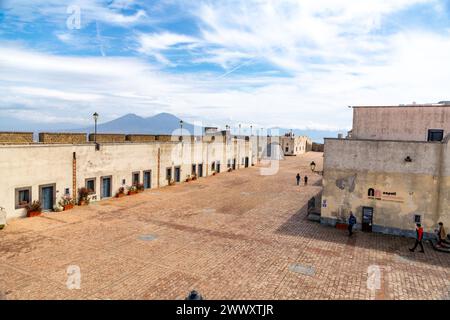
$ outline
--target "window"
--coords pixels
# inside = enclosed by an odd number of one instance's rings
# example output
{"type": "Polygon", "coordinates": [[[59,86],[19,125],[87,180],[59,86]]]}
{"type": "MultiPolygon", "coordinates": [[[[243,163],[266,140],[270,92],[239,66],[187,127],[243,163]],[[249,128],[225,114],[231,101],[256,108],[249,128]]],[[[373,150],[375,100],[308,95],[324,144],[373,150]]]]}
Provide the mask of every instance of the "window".
{"type": "Polygon", "coordinates": [[[428,132],[428,140],[429,142],[434,141],[443,141],[444,131],[440,129],[429,129],[428,132]]]}
{"type": "Polygon", "coordinates": [[[88,188],[89,194],[95,194],[96,192],[96,179],[94,178],[87,178],[85,183],[87,190],[88,188]]]}
{"type": "Polygon", "coordinates": [[[172,178],[172,170],[171,168],[167,168],[166,171],[166,179],[170,181],[172,178]]]}
{"type": "Polygon", "coordinates": [[[214,163],[216,162],[212,162],[211,167],[211,171],[215,171],[216,164],[214,163]]]}
{"type": "Polygon", "coordinates": [[[65,193],[63,194],[67,195],[70,195],[70,188],[65,188],[65,193]]]}
{"type": "Polygon", "coordinates": [[[414,223],[421,223],[421,215],[416,214],[415,216],[414,214],[414,223]]]}
{"type": "Polygon", "coordinates": [[[15,208],[18,209],[26,207],[30,202],[31,204],[31,187],[25,187],[23,188],[19,188],[15,189],[15,208]]]}
{"type": "Polygon", "coordinates": [[[286,147],[286,152],[290,151],[289,150],[289,147],[286,147]]]}
{"type": "Polygon", "coordinates": [[[140,183],[140,173],[138,172],[133,172],[132,177],[132,184],[136,186],[137,185],[140,183]]]}

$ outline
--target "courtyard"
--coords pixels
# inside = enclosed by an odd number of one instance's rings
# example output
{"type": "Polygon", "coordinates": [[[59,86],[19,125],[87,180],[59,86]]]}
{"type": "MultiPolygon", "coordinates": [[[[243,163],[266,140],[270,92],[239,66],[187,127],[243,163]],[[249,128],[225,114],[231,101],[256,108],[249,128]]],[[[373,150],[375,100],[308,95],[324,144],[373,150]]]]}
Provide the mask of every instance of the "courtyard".
{"type": "Polygon", "coordinates": [[[49,213],[36,217],[11,221],[0,233],[0,295],[7,299],[182,299],[194,288],[207,299],[450,299],[450,256],[433,250],[429,244],[425,245],[426,254],[408,252],[413,240],[399,237],[358,232],[350,239],[344,231],[320,225],[307,219],[307,202],[321,191],[321,175],[312,172],[308,164],[313,160],[321,171],[322,154],[312,152],[298,157],[289,157],[279,162],[280,168],[276,175],[261,175],[259,166],[154,190],[118,199],[111,199],[76,208],[67,212],[49,213]],[[68,288],[68,268],[80,270],[79,288],[68,288]],[[379,281],[369,289],[367,284],[369,272],[375,268],[380,271],[379,281]],[[302,177],[302,185],[297,187],[294,179],[298,171],[302,177]],[[303,185],[304,175],[309,177],[308,186],[303,185]]]}

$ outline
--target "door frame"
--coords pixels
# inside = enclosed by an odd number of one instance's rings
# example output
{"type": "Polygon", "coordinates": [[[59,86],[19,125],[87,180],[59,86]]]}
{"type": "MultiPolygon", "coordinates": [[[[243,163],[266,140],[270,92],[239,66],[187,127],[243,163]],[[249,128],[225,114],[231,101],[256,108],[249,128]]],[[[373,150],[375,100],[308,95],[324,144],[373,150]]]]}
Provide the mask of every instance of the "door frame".
{"type": "Polygon", "coordinates": [[[363,208],[362,206],[362,210],[361,215],[362,213],[361,220],[361,230],[365,232],[372,232],[373,227],[373,223],[374,209],[373,207],[364,206],[363,208]],[[372,213],[371,218],[371,223],[368,229],[364,228],[365,223],[364,222],[364,210],[366,209],[371,209],[372,213]]]}
{"type": "Polygon", "coordinates": [[[144,189],[151,189],[152,187],[152,170],[146,170],[144,171],[143,172],[143,179],[142,183],[144,184],[144,189]],[[150,187],[147,188],[145,184],[145,177],[148,172],[149,176],[149,181],[150,187]]]}
{"type": "Polygon", "coordinates": [[[174,166],[174,182],[176,183],[180,183],[181,181],[181,166],[174,166]],[[177,169],[178,171],[178,182],[177,179],[177,169]]]}
{"type": "Polygon", "coordinates": [[[56,183],[51,183],[53,184],[49,184],[39,185],[39,201],[40,201],[42,206],[43,206],[43,202],[42,195],[43,195],[42,190],[43,188],[52,187],[53,189],[53,195],[52,204],[52,208],[48,210],[43,210],[45,209],[41,210],[45,212],[52,211],[53,211],[53,206],[55,206],[56,202],[56,183]]]}
{"type": "Polygon", "coordinates": [[[199,178],[203,177],[203,170],[204,168],[203,163],[201,163],[197,164],[198,179],[199,178]],[[200,169],[201,166],[201,171],[200,169]]]}
{"type": "Polygon", "coordinates": [[[104,176],[100,177],[100,198],[102,199],[106,199],[111,198],[113,193],[112,192],[112,181],[113,183],[112,175],[108,176],[104,176]],[[110,195],[109,197],[105,197],[104,194],[104,187],[103,183],[104,179],[110,179],[110,195]]]}

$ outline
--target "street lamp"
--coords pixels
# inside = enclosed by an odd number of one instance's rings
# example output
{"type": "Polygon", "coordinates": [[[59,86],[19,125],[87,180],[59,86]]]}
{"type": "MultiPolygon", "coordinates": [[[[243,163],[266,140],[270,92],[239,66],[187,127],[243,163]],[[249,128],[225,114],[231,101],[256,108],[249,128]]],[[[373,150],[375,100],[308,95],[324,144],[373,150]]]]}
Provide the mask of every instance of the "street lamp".
{"type": "Polygon", "coordinates": [[[241,124],[239,124],[239,137],[241,134],[241,124]]]}
{"type": "Polygon", "coordinates": [[[180,120],[180,133],[181,131],[180,136],[180,141],[182,141],[183,137],[183,120],[180,120]]]}
{"type": "Polygon", "coordinates": [[[253,126],[251,124],[250,129],[250,136],[254,135],[252,134],[252,130],[253,126]]]}
{"type": "Polygon", "coordinates": [[[310,163],[311,171],[314,172],[316,165],[314,161],[313,161],[310,163]]]}
{"type": "Polygon", "coordinates": [[[95,124],[94,135],[94,141],[96,148],[96,150],[100,149],[98,148],[97,139],[97,124],[98,118],[99,116],[97,112],[96,111],[93,115],[94,120],[95,124]]]}

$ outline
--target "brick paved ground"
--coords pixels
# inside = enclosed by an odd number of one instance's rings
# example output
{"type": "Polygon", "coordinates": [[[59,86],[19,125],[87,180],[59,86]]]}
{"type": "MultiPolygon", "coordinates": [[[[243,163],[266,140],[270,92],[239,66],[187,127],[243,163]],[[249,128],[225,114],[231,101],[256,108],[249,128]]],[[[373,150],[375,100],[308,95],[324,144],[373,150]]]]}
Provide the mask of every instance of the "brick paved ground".
{"type": "Polygon", "coordinates": [[[321,164],[321,153],[310,153],[301,157],[291,157],[281,163],[280,173],[273,176],[261,176],[255,167],[180,185],[147,192],[134,196],[106,201],[66,212],[46,214],[40,217],[12,221],[0,234],[0,296],[14,299],[181,299],[193,288],[210,299],[448,299],[450,286],[450,256],[433,251],[427,244],[425,254],[409,253],[410,239],[374,234],[358,233],[350,240],[344,232],[306,220],[306,206],[309,199],[320,191],[320,176],[311,174],[308,164],[312,159],[321,164]],[[78,265],[81,271],[81,290],[67,290],[67,267],[71,265],[78,265]],[[368,269],[369,265],[378,265],[381,271],[380,289],[373,292],[367,289],[368,269]],[[295,186],[295,174],[299,171],[302,175],[309,174],[309,186],[295,186]]]}

